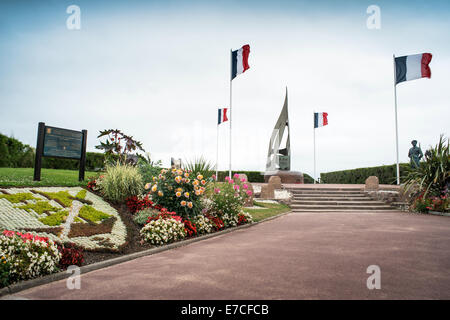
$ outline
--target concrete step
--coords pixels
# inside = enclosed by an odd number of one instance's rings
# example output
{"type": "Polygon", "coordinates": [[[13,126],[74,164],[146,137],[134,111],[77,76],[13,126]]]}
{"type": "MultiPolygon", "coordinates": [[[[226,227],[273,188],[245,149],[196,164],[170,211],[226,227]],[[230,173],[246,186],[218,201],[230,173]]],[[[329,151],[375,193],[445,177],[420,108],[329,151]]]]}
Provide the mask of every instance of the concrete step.
{"type": "Polygon", "coordinates": [[[321,196],[315,195],[306,195],[298,196],[298,195],[293,197],[294,202],[295,201],[300,200],[300,201],[305,200],[312,200],[316,201],[327,200],[348,201],[352,201],[352,200],[356,201],[365,200],[371,200],[373,199],[368,196],[362,195],[361,196],[357,195],[342,195],[344,196],[338,195],[333,195],[327,196],[319,195],[321,196]]]}
{"type": "Polygon", "coordinates": [[[360,194],[364,195],[365,193],[362,191],[346,191],[348,190],[342,191],[329,191],[323,190],[325,191],[320,190],[314,191],[310,191],[288,190],[294,195],[308,195],[312,194],[317,195],[331,195],[348,194],[352,194],[352,195],[356,194],[360,194]]]}
{"type": "Polygon", "coordinates": [[[346,213],[358,212],[358,213],[366,211],[369,212],[388,212],[397,210],[399,210],[394,208],[390,208],[388,209],[365,210],[361,209],[293,209],[292,211],[293,213],[312,212],[317,213],[321,213],[348,212],[346,213]]]}
{"type": "Polygon", "coordinates": [[[364,191],[364,189],[362,188],[316,188],[310,187],[312,188],[307,187],[309,188],[286,188],[287,190],[292,191],[333,191],[364,191]]]}
{"type": "Polygon", "coordinates": [[[292,206],[301,205],[337,205],[354,206],[375,205],[386,205],[384,202],[380,201],[369,200],[365,201],[341,201],[329,200],[323,201],[307,200],[303,200],[301,201],[294,201],[292,202],[292,206]]]}
{"type": "Polygon", "coordinates": [[[356,205],[358,206],[352,205],[305,205],[301,204],[303,205],[290,205],[293,210],[293,211],[300,210],[309,210],[313,209],[320,210],[337,210],[335,209],[346,210],[352,209],[361,210],[394,210],[396,209],[388,205],[383,204],[381,205],[356,205]]]}

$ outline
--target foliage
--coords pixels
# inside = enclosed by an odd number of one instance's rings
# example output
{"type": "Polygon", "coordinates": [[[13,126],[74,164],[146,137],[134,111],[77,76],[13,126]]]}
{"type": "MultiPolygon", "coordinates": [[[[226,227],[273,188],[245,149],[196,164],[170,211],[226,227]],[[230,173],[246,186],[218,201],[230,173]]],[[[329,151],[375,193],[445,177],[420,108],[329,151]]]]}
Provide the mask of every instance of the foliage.
{"type": "Polygon", "coordinates": [[[0,253],[0,288],[5,287],[9,285],[11,281],[10,276],[10,264],[7,259],[7,258],[6,254],[5,256],[0,253]]]}
{"type": "MultiPolygon", "coordinates": [[[[58,186],[65,186],[69,187],[74,186],[85,186],[88,181],[78,181],[78,172],[79,171],[46,169],[42,169],[41,174],[41,181],[33,181],[33,168],[0,168],[0,187],[19,187],[58,186]]],[[[86,172],[86,176],[96,175],[94,172],[86,172]]]]}
{"type": "Polygon", "coordinates": [[[61,257],[56,244],[51,240],[28,233],[24,234],[19,232],[9,231],[5,230],[0,237],[0,256],[4,256],[9,264],[10,279],[12,283],[18,280],[30,279],[38,276],[52,273],[58,270],[57,266],[61,257]]]}
{"type": "Polygon", "coordinates": [[[106,165],[106,171],[102,179],[97,179],[96,182],[100,189],[101,194],[107,199],[116,203],[122,202],[129,197],[136,196],[142,193],[143,189],[143,183],[142,178],[137,168],[131,165],[118,162],[115,165],[106,165]]]}
{"type": "Polygon", "coordinates": [[[448,195],[432,196],[426,197],[425,191],[421,191],[423,192],[413,201],[412,208],[413,211],[424,213],[428,213],[430,211],[447,212],[449,208],[449,199],[448,195]]]}
{"type": "Polygon", "coordinates": [[[70,265],[82,266],[82,265],[84,261],[84,253],[83,248],[80,247],[73,243],[66,243],[58,246],[58,249],[61,255],[61,258],[59,262],[59,268],[63,270],[66,270],[70,265]]]}
{"type": "Polygon", "coordinates": [[[60,211],[43,218],[40,218],[39,221],[40,221],[46,225],[51,226],[57,226],[61,224],[66,221],[66,219],[69,213],[68,211],[64,210],[65,211],[60,211]]]}
{"type": "Polygon", "coordinates": [[[241,211],[238,215],[238,220],[237,225],[241,225],[254,222],[253,221],[253,218],[251,214],[247,212],[243,211],[241,211]]]}
{"type": "Polygon", "coordinates": [[[140,233],[144,241],[148,242],[154,245],[161,245],[175,241],[183,239],[186,235],[185,228],[184,224],[179,216],[175,216],[172,218],[166,218],[160,217],[154,220],[150,220],[141,230],[140,233]]]}
{"type": "Polygon", "coordinates": [[[174,211],[181,216],[185,218],[192,217],[200,213],[201,208],[200,197],[204,194],[208,181],[200,174],[192,174],[191,172],[180,169],[175,169],[169,170],[163,169],[157,177],[153,177],[152,182],[146,184],[145,188],[150,190],[152,197],[154,203],[168,209],[170,211],[174,211]]]}
{"type": "MultiPolygon", "coordinates": [[[[366,179],[370,176],[377,176],[380,184],[396,184],[396,165],[387,165],[385,166],[371,167],[365,168],[361,168],[339,171],[325,173],[321,173],[320,177],[321,177],[320,183],[339,184],[364,184],[366,179]]],[[[410,165],[403,162],[400,166],[400,175],[404,178],[410,170],[410,165]]]]}
{"type": "Polygon", "coordinates": [[[95,223],[101,221],[110,217],[111,216],[92,207],[93,206],[86,205],[81,208],[78,215],[81,218],[95,223]]]}
{"type": "Polygon", "coordinates": [[[29,212],[32,210],[40,215],[45,213],[48,214],[52,212],[57,212],[63,209],[56,207],[52,206],[49,202],[45,201],[38,201],[35,203],[28,203],[24,205],[14,206],[14,208],[18,208],[26,211],[29,212]]]}
{"type": "Polygon", "coordinates": [[[448,195],[448,188],[450,184],[449,146],[449,141],[441,135],[438,144],[425,152],[424,157],[424,161],[421,162],[419,167],[411,171],[408,175],[405,183],[407,191],[414,185],[418,186],[419,190],[424,190],[424,198],[430,193],[433,196],[448,195]]]}
{"type": "Polygon", "coordinates": [[[158,207],[154,205],[153,201],[151,201],[148,194],[142,197],[138,196],[133,196],[126,199],[126,204],[130,212],[133,214],[144,209],[149,208],[153,208],[158,207]]]}
{"type": "MultiPolygon", "coordinates": [[[[235,173],[241,174],[245,174],[248,178],[249,182],[260,183],[264,183],[264,173],[257,171],[232,171],[232,175],[237,174],[235,173]]],[[[225,181],[225,177],[229,176],[229,171],[219,171],[218,173],[218,177],[217,181],[225,181]]]]}
{"type": "Polygon", "coordinates": [[[18,204],[16,203],[24,202],[27,200],[40,200],[40,199],[33,196],[32,194],[28,193],[18,193],[14,194],[0,194],[0,199],[4,198],[5,199],[12,203],[18,204]]]}
{"type": "Polygon", "coordinates": [[[248,197],[251,196],[251,192],[248,188],[247,180],[246,182],[245,179],[240,179],[238,174],[234,174],[233,179],[225,178],[227,182],[223,183],[214,182],[208,191],[208,195],[209,201],[206,201],[207,212],[220,218],[225,223],[225,227],[236,226],[238,222],[238,215],[242,210],[243,205],[248,197]]]}
{"type": "Polygon", "coordinates": [[[83,189],[79,191],[75,197],[76,198],[81,199],[85,199],[87,192],[85,189],[83,189]]]}
{"type": "Polygon", "coordinates": [[[208,218],[205,215],[201,214],[193,218],[193,223],[195,223],[196,229],[198,234],[205,234],[213,232],[215,228],[215,224],[208,218]]]}
{"type": "Polygon", "coordinates": [[[186,235],[187,237],[191,237],[197,235],[197,228],[195,224],[190,220],[188,220],[184,219],[183,221],[186,235]]]}
{"type": "Polygon", "coordinates": [[[28,145],[23,144],[18,140],[12,137],[8,137],[0,133],[0,167],[10,167],[14,168],[27,167],[32,167],[34,162],[34,153],[33,148],[28,145]]]}
{"type": "Polygon", "coordinates": [[[107,137],[105,142],[100,141],[100,145],[97,145],[96,148],[104,151],[107,157],[114,155],[118,156],[120,162],[125,163],[128,155],[137,150],[145,151],[142,146],[142,143],[136,140],[131,136],[126,135],[117,129],[110,129],[101,131],[97,138],[107,137]]]}
{"type": "Polygon", "coordinates": [[[146,208],[137,212],[133,219],[135,223],[142,226],[146,224],[150,217],[156,217],[160,212],[159,210],[152,208],[146,208]]]}
{"type": "Polygon", "coordinates": [[[214,173],[214,166],[207,160],[201,156],[201,157],[193,159],[194,160],[187,160],[185,161],[186,165],[184,166],[184,170],[190,172],[194,172],[198,174],[200,174],[206,178],[206,179],[211,177],[214,173]]]}
{"type": "Polygon", "coordinates": [[[162,164],[161,160],[156,161],[156,162],[151,160],[150,156],[147,152],[146,157],[144,157],[140,156],[138,160],[137,166],[141,175],[143,179],[143,181],[152,181],[152,178],[160,173],[162,164]]]}

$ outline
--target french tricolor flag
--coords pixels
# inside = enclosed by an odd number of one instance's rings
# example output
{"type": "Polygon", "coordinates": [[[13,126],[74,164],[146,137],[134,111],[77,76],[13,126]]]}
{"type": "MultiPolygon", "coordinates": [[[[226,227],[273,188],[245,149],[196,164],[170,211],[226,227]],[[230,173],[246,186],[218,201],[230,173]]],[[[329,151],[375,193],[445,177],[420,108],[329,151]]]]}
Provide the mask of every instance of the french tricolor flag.
{"type": "Polygon", "coordinates": [[[218,125],[219,125],[224,122],[229,120],[228,119],[227,114],[228,108],[220,108],[222,109],[218,109],[218,125]]]}
{"type": "Polygon", "coordinates": [[[242,73],[243,73],[250,68],[248,63],[248,59],[250,51],[250,47],[247,43],[247,45],[245,45],[241,48],[237,50],[231,52],[231,80],[232,80],[238,75],[242,73]]]}
{"type": "Polygon", "coordinates": [[[432,59],[432,53],[421,53],[423,54],[418,54],[399,57],[395,57],[396,79],[396,84],[406,81],[413,80],[426,77],[429,78],[431,77],[431,71],[429,65],[432,59]]]}
{"type": "Polygon", "coordinates": [[[322,127],[323,126],[328,125],[328,118],[327,120],[328,113],[322,112],[324,113],[314,113],[314,128],[322,127]]]}

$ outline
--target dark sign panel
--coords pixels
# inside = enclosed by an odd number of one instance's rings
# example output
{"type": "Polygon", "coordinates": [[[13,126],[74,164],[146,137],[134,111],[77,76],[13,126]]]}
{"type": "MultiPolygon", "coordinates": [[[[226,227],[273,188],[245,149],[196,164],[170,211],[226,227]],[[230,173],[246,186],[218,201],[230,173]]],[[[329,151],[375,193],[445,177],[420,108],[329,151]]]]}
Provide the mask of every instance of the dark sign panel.
{"type": "Polygon", "coordinates": [[[46,126],[45,128],[44,145],[43,156],[50,157],[60,157],[67,158],[80,159],[82,153],[83,133],[81,132],[58,128],[46,126]]]}

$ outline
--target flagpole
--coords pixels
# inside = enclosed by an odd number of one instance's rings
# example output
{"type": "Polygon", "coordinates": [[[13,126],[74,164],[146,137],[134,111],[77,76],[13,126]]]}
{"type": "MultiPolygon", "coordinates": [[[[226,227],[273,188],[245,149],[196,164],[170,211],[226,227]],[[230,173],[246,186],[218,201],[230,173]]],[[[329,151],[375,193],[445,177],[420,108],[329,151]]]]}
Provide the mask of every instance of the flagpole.
{"type": "Polygon", "coordinates": [[[396,70],[395,57],[395,53],[393,56],[394,77],[394,91],[395,111],[395,121],[396,141],[396,167],[397,181],[397,185],[400,185],[400,177],[399,158],[399,153],[398,132],[398,126],[397,105],[397,100],[396,83],[397,79],[396,78],[396,70]]]}
{"type": "MultiPolygon", "coordinates": [[[[316,149],[315,132],[315,123],[313,123],[313,136],[314,152],[314,184],[316,184],[316,149]]],[[[315,112],[313,112],[313,120],[315,116],[315,112]]]]}
{"type": "Polygon", "coordinates": [[[218,147],[219,141],[219,124],[217,124],[217,132],[216,149],[216,179],[214,180],[218,181],[218,160],[219,156],[218,158],[219,151],[218,147]]]}
{"type": "Polygon", "coordinates": [[[230,100],[229,109],[230,113],[229,126],[230,139],[229,152],[229,176],[231,179],[232,171],[232,123],[232,64],[233,66],[232,57],[232,49],[230,49],[230,100]]]}

